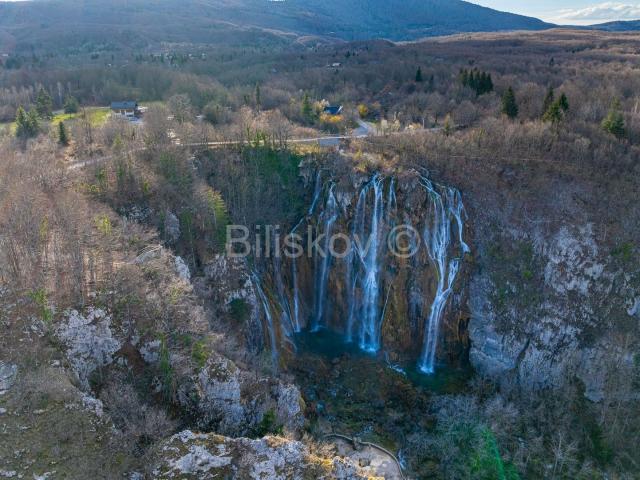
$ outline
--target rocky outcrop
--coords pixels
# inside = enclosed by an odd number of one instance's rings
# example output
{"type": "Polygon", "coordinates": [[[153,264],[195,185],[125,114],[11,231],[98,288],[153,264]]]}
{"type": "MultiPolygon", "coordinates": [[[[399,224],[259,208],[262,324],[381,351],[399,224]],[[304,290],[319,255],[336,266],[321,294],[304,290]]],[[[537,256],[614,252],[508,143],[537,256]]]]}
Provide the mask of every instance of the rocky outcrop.
{"type": "Polygon", "coordinates": [[[17,365],[9,363],[0,362],[0,395],[4,395],[14,384],[17,376],[18,369],[17,365]]]}
{"type": "Polygon", "coordinates": [[[510,379],[524,389],[556,388],[578,377],[584,384],[586,397],[593,401],[601,401],[605,396],[610,375],[633,368],[633,356],[627,347],[637,341],[639,325],[632,306],[639,279],[632,265],[623,265],[610,255],[603,253],[596,241],[592,223],[579,226],[562,225],[553,235],[539,233],[533,236],[515,232],[502,242],[518,245],[525,238],[530,238],[530,257],[524,260],[517,247],[509,253],[507,247],[495,258],[485,252],[482,272],[474,275],[471,286],[471,311],[470,336],[472,345],[470,353],[471,362],[479,372],[501,380],[510,379]],[[627,346],[620,341],[626,337],[627,346]],[[491,264],[498,260],[502,265],[491,264]]]}
{"type": "Polygon", "coordinates": [[[67,312],[64,319],[57,327],[55,333],[57,337],[66,348],[66,354],[72,369],[77,377],[83,389],[88,389],[90,375],[98,368],[112,363],[115,352],[119,350],[121,343],[115,338],[111,328],[111,318],[103,309],[90,308],[84,313],[74,310],[67,312]]]}
{"type": "Polygon", "coordinates": [[[165,213],[163,229],[165,234],[166,241],[171,245],[173,245],[177,243],[181,236],[180,222],[177,216],[172,212],[167,210],[165,213]]]}
{"type": "Polygon", "coordinates": [[[202,480],[222,478],[250,480],[284,480],[310,478],[317,479],[363,480],[370,478],[354,464],[343,458],[335,457],[330,459],[318,457],[312,454],[304,444],[278,437],[267,437],[256,440],[241,438],[234,439],[212,434],[197,434],[190,431],[184,431],[172,437],[157,449],[155,465],[150,473],[155,479],[198,479],[202,480]]]}
{"type": "Polygon", "coordinates": [[[194,411],[200,428],[234,436],[247,435],[262,429],[271,430],[281,430],[297,435],[304,424],[304,403],[298,388],[275,379],[266,377],[256,378],[255,374],[239,369],[232,361],[214,353],[205,366],[197,375],[194,381],[193,391],[183,390],[180,396],[184,404],[194,411]]]}
{"type": "Polygon", "coordinates": [[[250,272],[245,259],[241,258],[231,258],[225,255],[217,255],[211,262],[204,267],[204,277],[195,281],[198,292],[205,298],[209,299],[217,317],[227,317],[233,325],[239,326],[238,330],[243,332],[248,349],[253,352],[259,352],[263,347],[266,339],[263,324],[263,313],[250,272]]]}

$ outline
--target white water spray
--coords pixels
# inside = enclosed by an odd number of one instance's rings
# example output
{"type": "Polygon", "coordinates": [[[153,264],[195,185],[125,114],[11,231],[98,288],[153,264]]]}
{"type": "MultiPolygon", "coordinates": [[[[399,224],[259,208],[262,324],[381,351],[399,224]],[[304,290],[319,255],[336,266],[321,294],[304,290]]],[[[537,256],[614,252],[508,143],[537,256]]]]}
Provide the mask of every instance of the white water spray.
{"type": "Polygon", "coordinates": [[[469,247],[464,242],[462,238],[462,217],[463,207],[460,194],[456,189],[434,185],[428,178],[421,177],[421,183],[426,189],[431,200],[432,216],[431,222],[425,226],[423,238],[430,258],[435,266],[438,277],[437,287],[424,335],[424,343],[419,365],[421,371],[428,374],[435,373],[435,359],[438,341],[440,324],[445,307],[460,267],[460,258],[448,259],[451,243],[452,218],[456,219],[461,250],[463,254],[469,251],[469,247]]]}
{"type": "Polygon", "coordinates": [[[275,369],[278,367],[278,352],[275,328],[270,306],[266,295],[261,285],[260,277],[253,271],[251,275],[259,299],[262,305],[267,323],[267,327],[270,343],[272,360],[275,369]]]}
{"type": "Polygon", "coordinates": [[[312,331],[317,331],[321,328],[326,326],[325,317],[326,297],[328,280],[331,262],[332,259],[329,250],[333,226],[338,217],[339,212],[337,202],[334,193],[335,184],[332,184],[329,189],[325,208],[321,216],[321,221],[324,225],[324,243],[322,248],[322,252],[315,251],[316,275],[315,290],[314,315],[312,331]]]}

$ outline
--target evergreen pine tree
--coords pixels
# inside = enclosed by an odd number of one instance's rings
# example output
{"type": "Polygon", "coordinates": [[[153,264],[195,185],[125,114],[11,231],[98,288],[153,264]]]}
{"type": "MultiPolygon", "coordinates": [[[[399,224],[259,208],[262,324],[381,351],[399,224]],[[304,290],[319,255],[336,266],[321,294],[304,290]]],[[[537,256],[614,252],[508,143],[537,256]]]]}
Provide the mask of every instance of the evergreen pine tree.
{"type": "Polygon", "coordinates": [[[28,130],[27,132],[28,125],[26,112],[22,106],[17,109],[15,121],[16,127],[16,136],[19,138],[28,138],[28,130]]]}
{"type": "Polygon", "coordinates": [[[37,111],[32,109],[28,112],[27,117],[28,127],[31,137],[37,136],[40,131],[39,117],[37,111]]]}
{"type": "Polygon", "coordinates": [[[465,69],[461,69],[459,76],[461,84],[466,87],[469,86],[469,72],[465,69]]]}
{"type": "Polygon", "coordinates": [[[502,99],[502,113],[508,117],[512,119],[517,117],[518,113],[518,108],[514,92],[511,86],[505,92],[502,99]]]}
{"type": "Polygon", "coordinates": [[[429,91],[433,91],[435,86],[435,81],[434,76],[432,73],[429,77],[428,84],[428,89],[429,91]]]}
{"type": "Polygon", "coordinates": [[[36,98],[36,109],[37,113],[40,117],[44,119],[48,119],[52,117],[53,103],[52,99],[48,92],[44,88],[40,88],[36,98]]]}
{"type": "Polygon", "coordinates": [[[560,105],[560,101],[559,100],[552,103],[546,111],[543,117],[543,121],[550,122],[555,125],[559,125],[563,118],[564,112],[560,105]]]}
{"type": "Polygon", "coordinates": [[[620,111],[620,104],[618,100],[615,100],[612,105],[608,113],[607,117],[603,120],[602,125],[603,129],[609,133],[612,134],[618,138],[622,138],[626,135],[626,131],[625,127],[624,118],[620,111]]]}
{"type": "Polygon", "coordinates": [[[565,94],[563,92],[558,100],[560,108],[565,112],[567,112],[569,109],[569,105],[568,100],[565,94]]]}
{"type": "Polygon", "coordinates": [[[64,108],[64,112],[67,114],[73,114],[78,112],[79,110],[79,104],[76,98],[70,95],[68,95],[65,99],[64,108]]]}
{"type": "Polygon", "coordinates": [[[258,108],[258,110],[261,106],[261,93],[259,84],[256,84],[255,93],[255,101],[258,108]]]}
{"type": "Polygon", "coordinates": [[[486,72],[482,72],[480,75],[480,80],[479,82],[477,94],[481,95],[488,92],[488,76],[486,72]]]}
{"type": "Polygon", "coordinates": [[[37,114],[32,110],[27,114],[21,105],[17,111],[15,120],[16,126],[16,137],[25,140],[37,136],[39,129],[37,114]]]}
{"type": "Polygon", "coordinates": [[[554,102],[555,100],[555,95],[553,87],[549,87],[546,94],[543,104],[543,116],[546,115],[546,114],[554,102]]]}
{"type": "Polygon", "coordinates": [[[493,83],[491,74],[488,74],[487,79],[487,91],[486,93],[492,92],[494,89],[494,85],[493,83]]]}
{"type": "Polygon", "coordinates": [[[418,68],[416,72],[415,81],[419,83],[423,81],[423,77],[422,74],[421,67],[418,67],[418,68]]]}
{"type": "Polygon", "coordinates": [[[64,146],[68,146],[69,144],[69,140],[68,136],[64,122],[61,121],[59,124],[58,140],[60,145],[64,146]]]}

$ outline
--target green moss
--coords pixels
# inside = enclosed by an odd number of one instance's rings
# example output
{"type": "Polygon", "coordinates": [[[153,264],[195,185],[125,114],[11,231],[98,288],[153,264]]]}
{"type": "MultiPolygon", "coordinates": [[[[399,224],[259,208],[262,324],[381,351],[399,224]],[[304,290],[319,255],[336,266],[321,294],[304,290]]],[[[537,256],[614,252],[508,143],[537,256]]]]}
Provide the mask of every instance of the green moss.
{"type": "Polygon", "coordinates": [[[479,480],[518,480],[519,476],[514,466],[503,461],[501,457],[495,437],[488,428],[484,427],[477,432],[471,434],[478,437],[475,450],[471,456],[471,468],[472,478],[479,480]]]}
{"type": "Polygon", "coordinates": [[[264,414],[262,419],[259,424],[255,427],[254,434],[257,437],[262,437],[269,434],[278,435],[283,435],[283,426],[278,424],[277,423],[276,415],[274,410],[269,410],[264,414]]]}
{"type": "Polygon", "coordinates": [[[282,195],[279,197],[285,207],[284,211],[289,212],[296,219],[304,210],[304,204],[297,187],[299,171],[299,166],[304,157],[288,150],[282,150],[273,148],[266,146],[257,146],[252,148],[246,148],[243,153],[244,158],[257,166],[257,174],[262,181],[273,182],[282,186],[282,195]]]}
{"type": "Polygon", "coordinates": [[[49,326],[53,321],[54,311],[49,307],[48,300],[48,296],[46,290],[42,289],[40,289],[30,292],[29,296],[31,300],[35,303],[38,309],[40,317],[45,324],[49,326]]]}
{"type": "Polygon", "coordinates": [[[635,247],[633,243],[629,242],[625,242],[615,247],[611,252],[611,256],[617,260],[625,264],[631,263],[635,258],[635,247]]]}
{"type": "Polygon", "coordinates": [[[193,360],[199,368],[203,368],[209,358],[209,353],[206,341],[202,340],[201,341],[195,342],[192,347],[191,354],[193,360]]]}
{"type": "Polygon", "coordinates": [[[230,314],[233,319],[239,323],[243,323],[247,320],[249,313],[249,305],[244,299],[238,298],[233,300],[229,304],[230,314]]]}
{"type": "Polygon", "coordinates": [[[162,338],[159,353],[159,362],[158,367],[162,384],[165,400],[169,401],[173,398],[174,384],[174,372],[170,360],[170,352],[165,338],[162,338]]]}

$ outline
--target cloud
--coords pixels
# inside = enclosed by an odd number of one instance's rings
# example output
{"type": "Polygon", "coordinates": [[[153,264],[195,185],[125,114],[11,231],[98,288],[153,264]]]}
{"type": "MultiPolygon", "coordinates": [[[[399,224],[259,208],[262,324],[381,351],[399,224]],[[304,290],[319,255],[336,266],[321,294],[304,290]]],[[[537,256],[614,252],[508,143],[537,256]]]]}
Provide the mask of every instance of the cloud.
{"type": "Polygon", "coordinates": [[[628,4],[616,2],[606,2],[580,9],[565,9],[557,11],[552,19],[555,23],[583,25],[608,22],[618,20],[635,20],[640,19],[640,4],[636,3],[632,4],[628,4]]]}

